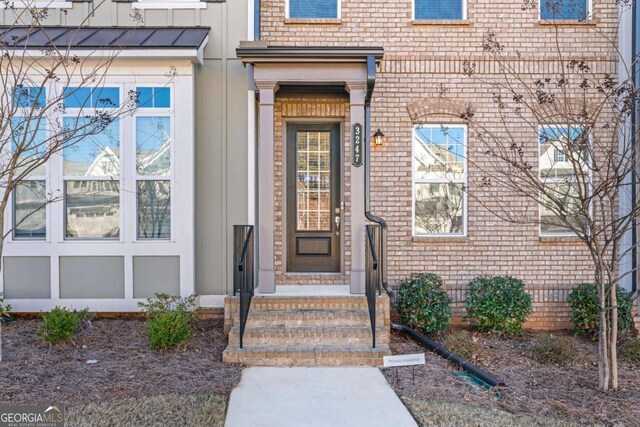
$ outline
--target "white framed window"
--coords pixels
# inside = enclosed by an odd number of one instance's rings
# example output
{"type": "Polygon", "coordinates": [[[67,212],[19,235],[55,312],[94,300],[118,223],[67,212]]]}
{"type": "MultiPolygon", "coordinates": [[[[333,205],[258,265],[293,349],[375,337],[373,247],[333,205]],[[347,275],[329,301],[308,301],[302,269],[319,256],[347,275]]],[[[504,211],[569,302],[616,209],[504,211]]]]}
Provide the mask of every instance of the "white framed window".
{"type": "Polygon", "coordinates": [[[47,168],[45,163],[34,168],[28,159],[34,155],[39,157],[46,153],[47,147],[47,123],[45,115],[33,114],[33,107],[43,107],[46,103],[47,90],[43,87],[20,87],[13,90],[13,102],[18,114],[11,118],[10,127],[12,138],[12,154],[19,150],[15,172],[21,174],[31,170],[15,187],[11,195],[13,240],[47,240],[47,203],[49,199],[47,192],[47,168]]]}
{"type": "Polygon", "coordinates": [[[592,0],[540,0],[539,5],[539,20],[563,20],[584,21],[590,19],[592,12],[592,0]]]}
{"type": "Polygon", "coordinates": [[[539,231],[541,236],[552,236],[575,235],[567,225],[567,220],[561,220],[558,216],[557,202],[560,201],[565,212],[565,216],[575,226],[579,226],[580,216],[580,185],[590,181],[589,159],[589,130],[579,125],[541,125],[539,129],[539,176],[545,191],[541,198],[539,213],[540,217],[540,227],[539,231]]]}
{"type": "Polygon", "coordinates": [[[27,0],[9,0],[9,1],[0,3],[0,9],[12,7],[18,9],[30,8],[37,9],[68,9],[73,8],[73,2],[68,0],[61,0],[51,1],[41,0],[37,1],[27,0]]]}
{"type": "Polygon", "coordinates": [[[412,10],[413,20],[462,20],[467,19],[467,0],[413,0],[412,10]]]}
{"type": "Polygon", "coordinates": [[[413,190],[413,236],[466,236],[467,208],[466,188],[467,176],[466,149],[467,145],[467,126],[461,124],[414,125],[412,143],[413,151],[412,162],[413,190]]]}
{"type": "Polygon", "coordinates": [[[285,10],[286,18],[303,19],[332,19],[341,18],[341,0],[285,0],[285,10]]]}

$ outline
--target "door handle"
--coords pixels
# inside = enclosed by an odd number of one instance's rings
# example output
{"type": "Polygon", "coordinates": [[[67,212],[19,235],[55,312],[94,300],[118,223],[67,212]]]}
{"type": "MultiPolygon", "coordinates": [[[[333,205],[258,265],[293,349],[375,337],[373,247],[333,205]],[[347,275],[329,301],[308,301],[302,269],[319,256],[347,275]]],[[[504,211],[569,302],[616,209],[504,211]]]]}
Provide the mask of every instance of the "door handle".
{"type": "Polygon", "coordinates": [[[337,214],[334,219],[336,226],[336,235],[340,236],[340,224],[341,220],[340,218],[340,214],[337,214]]]}

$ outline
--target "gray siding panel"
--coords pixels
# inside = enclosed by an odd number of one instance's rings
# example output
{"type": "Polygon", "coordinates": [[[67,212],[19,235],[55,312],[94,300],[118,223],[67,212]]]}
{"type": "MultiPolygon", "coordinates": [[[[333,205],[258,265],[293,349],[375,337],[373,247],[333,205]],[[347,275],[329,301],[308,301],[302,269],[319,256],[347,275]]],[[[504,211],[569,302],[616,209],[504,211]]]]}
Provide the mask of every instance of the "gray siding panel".
{"type": "Polygon", "coordinates": [[[179,295],[180,287],[180,257],[176,256],[133,256],[133,286],[134,298],[148,298],[152,297],[157,293],[165,293],[171,295],[179,295]]]}
{"type": "Polygon", "coordinates": [[[98,298],[124,298],[124,257],[118,256],[66,256],[60,258],[60,298],[81,298],[85,299],[98,298]]]}
{"type": "Polygon", "coordinates": [[[28,257],[4,257],[3,275],[4,281],[4,297],[8,299],[48,299],[51,295],[51,283],[50,279],[51,269],[51,262],[49,257],[28,257]]]}

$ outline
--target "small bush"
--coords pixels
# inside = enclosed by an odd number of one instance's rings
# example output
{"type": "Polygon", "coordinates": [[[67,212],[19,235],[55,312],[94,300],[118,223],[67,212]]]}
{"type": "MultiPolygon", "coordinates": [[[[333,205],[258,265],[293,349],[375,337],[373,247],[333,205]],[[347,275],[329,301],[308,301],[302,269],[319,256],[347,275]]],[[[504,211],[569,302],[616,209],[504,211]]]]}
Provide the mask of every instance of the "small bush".
{"type": "Polygon", "coordinates": [[[428,334],[441,333],[447,328],[452,315],[450,307],[451,299],[442,287],[442,279],[434,274],[421,273],[412,275],[401,282],[397,296],[397,308],[402,322],[412,328],[428,334]]]}
{"type": "Polygon", "coordinates": [[[6,322],[11,320],[11,316],[10,311],[12,310],[12,306],[8,304],[4,304],[4,297],[2,292],[0,292],[0,322],[6,322]]]}
{"type": "Polygon", "coordinates": [[[171,349],[188,340],[191,335],[191,320],[194,316],[195,302],[195,296],[184,298],[172,296],[165,294],[156,294],[156,297],[147,299],[146,302],[140,302],[139,306],[145,310],[145,316],[147,320],[148,335],[151,349],[171,349]]]}
{"type": "Polygon", "coordinates": [[[39,336],[40,336],[52,344],[68,340],[79,328],[82,322],[88,319],[89,313],[87,309],[79,311],[75,310],[71,311],[63,307],[57,306],[47,313],[42,313],[42,318],[43,322],[38,331],[39,336]]]}
{"type": "Polygon", "coordinates": [[[454,353],[469,361],[475,363],[484,357],[484,351],[476,342],[475,338],[466,330],[457,330],[449,332],[445,339],[446,347],[454,353]]]}
{"type": "Polygon", "coordinates": [[[486,330],[498,333],[517,334],[521,333],[523,324],[532,312],[532,298],[525,290],[525,286],[522,281],[512,277],[481,277],[474,278],[468,285],[466,298],[467,318],[475,320],[479,330],[486,330]]]}
{"type": "MultiPolygon", "coordinates": [[[[568,297],[572,316],[572,320],[577,334],[586,336],[592,338],[596,338],[599,327],[599,305],[596,285],[592,283],[582,283],[572,290],[568,297]]],[[[619,287],[617,288],[618,311],[618,330],[621,332],[629,332],[633,323],[632,310],[633,303],[630,295],[619,287]]]]}
{"type": "Polygon", "coordinates": [[[577,351],[575,343],[565,337],[561,337],[544,334],[546,335],[541,335],[536,338],[530,355],[535,360],[544,364],[555,364],[563,366],[573,361],[577,351]]]}
{"type": "Polygon", "coordinates": [[[618,348],[618,354],[621,359],[626,361],[630,363],[639,364],[640,366],[640,338],[635,338],[633,339],[629,339],[623,342],[618,348]]]}

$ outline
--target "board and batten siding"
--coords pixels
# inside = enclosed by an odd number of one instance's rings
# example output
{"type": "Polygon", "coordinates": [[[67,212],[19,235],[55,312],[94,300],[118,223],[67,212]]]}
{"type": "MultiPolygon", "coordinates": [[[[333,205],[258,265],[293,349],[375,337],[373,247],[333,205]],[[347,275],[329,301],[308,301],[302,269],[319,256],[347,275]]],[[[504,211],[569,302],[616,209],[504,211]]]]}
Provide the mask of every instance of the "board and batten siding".
{"type": "MultiPolygon", "coordinates": [[[[135,4],[107,1],[98,7],[98,3],[72,3],[67,9],[50,8],[48,17],[43,21],[43,25],[79,25],[88,15],[87,26],[151,26],[156,27],[189,26],[211,26],[202,64],[193,64],[193,91],[192,104],[194,124],[194,168],[193,172],[195,225],[192,240],[193,249],[186,254],[189,259],[177,263],[176,253],[137,253],[126,262],[126,280],[139,282],[140,286],[131,289],[131,284],[123,284],[128,291],[120,304],[113,296],[125,295],[124,291],[113,289],[102,299],[98,287],[106,286],[102,280],[87,280],[85,286],[89,289],[67,288],[77,303],[92,302],[94,310],[119,311],[137,310],[136,301],[157,291],[175,291],[176,285],[170,280],[158,281],[160,276],[147,273],[155,261],[164,262],[165,277],[180,277],[184,280],[184,266],[191,264],[193,277],[192,286],[203,306],[222,306],[224,296],[232,291],[232,224],[248,223],[248,176],[248,98],[247,73],[241,62],[236,58],[235,49],[248,35],[248,10],[253,7],[246,1],[208,2],[196,9],[151,8],[135,10],[135,4]],[[133,12],[139,13],[142,23],[136,23],[131,17],[133,12]]],[[[46,276],[59,277],[78,260],[66,259],[59,263],[46,263],[46,257],[51,255],[61,258],[64,253],[47,254],[45,249],[36,251],[32,260],[22,252],[3,264],[3,274],[12,274],[20,291],[14,294],[19,298],[14,306],[22,311],[36,311],[46,309],[58,301],[56,296],[39,288],[46,276]],[[23,272],[25,265],[33,269],[33,275],[23,272]]],[[[13,25],[16,11],[0,8],[0,25],[13,25]]],[[[97,265],[112,266],[115,273],[121,262],[113,252],[97,265]]],[[[172,222],[180,221],[180,206],[173,205],[172,222]]],[[[145,75],[143,60],[135,71],[145,75]]],[[[168,59],[163,65],[168,70],[172,63],[168,59]]],[[[94,247],[102,245],[99,240],[90,243],[94,247]]],[[[48,220],[48,226],[63,227],[48,220]]],[[[19,242],[25,246],[31,242],[19,242]]],[[[92,258],[100,255],[92,252],[92,258]]]]}

